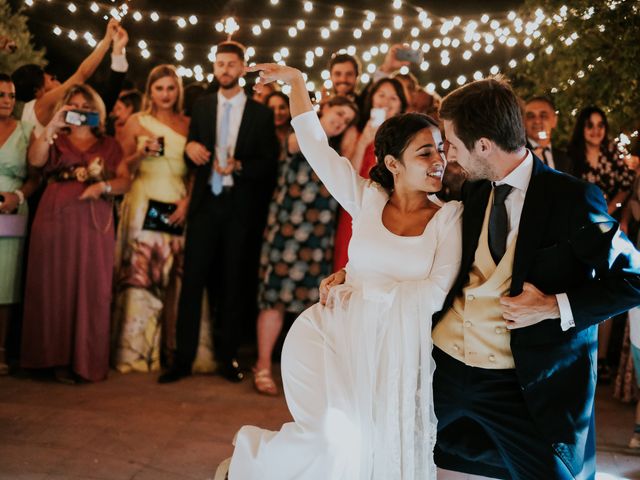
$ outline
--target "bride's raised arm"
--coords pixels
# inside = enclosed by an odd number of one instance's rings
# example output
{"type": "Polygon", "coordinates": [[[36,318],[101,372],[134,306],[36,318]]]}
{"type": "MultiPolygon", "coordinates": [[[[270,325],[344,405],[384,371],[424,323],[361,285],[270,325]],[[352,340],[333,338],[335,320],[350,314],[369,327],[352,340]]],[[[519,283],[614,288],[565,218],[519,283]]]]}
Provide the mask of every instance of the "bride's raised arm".
{"type": "Polygon", "coordinates": [[[327,137],[323,129],[309,97],[304,78],[299,70],[291,67],[275,64],[258,64],[247,68],[248,72],[260,72],[260,80],[257,86],[258,90],[264,84],[279,80],[291,85],[290,102],[290,109],[292,117],[292,124],[302,153],[331,194],[354,219],[361,208],[363,193],[368,182],[358,175],[347,158],[341,156],[329,145],[327,137]]]}

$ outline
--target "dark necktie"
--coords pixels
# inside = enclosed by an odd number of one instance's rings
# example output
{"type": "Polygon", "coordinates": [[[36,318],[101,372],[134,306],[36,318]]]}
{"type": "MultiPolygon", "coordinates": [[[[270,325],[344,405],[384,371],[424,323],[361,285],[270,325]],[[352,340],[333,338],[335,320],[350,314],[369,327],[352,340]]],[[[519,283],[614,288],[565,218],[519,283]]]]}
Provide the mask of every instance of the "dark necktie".
{"type": "Polygon", "coordinates": [[[497,266],[506,251],[507,238],[509,230],[508,225],[508,217],[505,203],[505,199],[512,189],[510,185],[504,184],[494,187],[494,191],[493,202],[490,213],[488,232],[489,244],[489,248],[493,259],[497,266]]]}

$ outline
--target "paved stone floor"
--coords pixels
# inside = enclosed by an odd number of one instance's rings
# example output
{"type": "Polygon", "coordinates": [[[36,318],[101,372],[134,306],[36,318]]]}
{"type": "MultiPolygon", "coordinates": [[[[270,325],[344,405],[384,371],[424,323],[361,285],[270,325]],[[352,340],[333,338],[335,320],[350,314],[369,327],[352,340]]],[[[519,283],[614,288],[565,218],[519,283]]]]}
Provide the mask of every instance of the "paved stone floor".
{"type": "MultiPolygon", "coordinates": [[[[113,373],[107,382],[68,387],[45,379],[0,377],[0,479],[23,480],[172,480],[183,479],[203,480],[212,479],[217,464],[232,452],[230,441],[238,427],[244,424],[255,424],[273,429],[289,419],[283,395],[274,399],[253,394],[251,383],[231,384],[216,376],[195,376],[171,385],[157,385],[155,375],[134,374],[124,375],[113,373]]],[[[611,398],[610,388],[598,393],[598,460],[599,480],[640,479],[640,452],[629,451],[626,446],[633,424],[633,406],[621,404],[611,398]]]]}

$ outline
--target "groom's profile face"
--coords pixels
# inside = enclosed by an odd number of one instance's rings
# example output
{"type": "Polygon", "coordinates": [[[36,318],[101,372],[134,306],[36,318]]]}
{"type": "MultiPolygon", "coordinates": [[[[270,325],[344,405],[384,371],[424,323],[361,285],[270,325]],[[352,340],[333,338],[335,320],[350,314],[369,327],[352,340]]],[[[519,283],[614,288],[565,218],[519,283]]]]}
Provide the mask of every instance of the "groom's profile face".
{"type": "Polygon", "coordinates": [[[465,144],[456,134],[453,121],[449,120],[444,120],[444,125],[445,135],[449,145],[447,152],[447,162],[457,162],[467,172],[469,180],[492,179],[493,175],[491,165],[487,158],[487,156],[477,152],[477,143],[473,150],[468,150],[465,144]]]}

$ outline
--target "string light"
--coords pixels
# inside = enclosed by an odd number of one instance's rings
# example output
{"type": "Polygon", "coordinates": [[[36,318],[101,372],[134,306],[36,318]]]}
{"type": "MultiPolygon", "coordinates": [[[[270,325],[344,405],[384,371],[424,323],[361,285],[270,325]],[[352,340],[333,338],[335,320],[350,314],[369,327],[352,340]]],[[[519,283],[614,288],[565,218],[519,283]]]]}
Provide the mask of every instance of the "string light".
{"type": "MultiPolygon", "coordinates": [[[[414,9],[416,16],[395,14],[383,17],[391,20],[390,28],[381,28],[367,34],[367,38],[372,35],[377,35],[379,39],[392,42],[396,31],[404,29],[413,39],[410,44],[411,48],[427,54],[433,48],[440,50],[440,64],[448,66],[461,60],[456,54],[454,60],[447,49],[458,49],[463,41],[469,45],[461,54],[462,60],[470,60],[481,48],[487,54],[494,53],[497,42],[511,48],[521,43],[526,49],[533,45],[534,40],[542,40],[540,27],[553,22],[564,22],[568,15],[579,15],[562,7],[557,14],[546,16],[542,9],[537,9],[534,16],[527,19],[520,18],[513,12],[495,15],[492,19],[487,13],[475,18],[466,18],[464,24],[458,16],[449,19],[431,16],[424,9],[397,0],[392,3],[397,10],[401,8],[414,9]],[[435,37],[428,30],[434,23],[442,38],[435,37]],[[421,41],[424,34],[432,36],[428,41],[421,41]]],[[[135,21],[140,22],[147,18],[156,23],[162,19],[171,20],[181,29],[197,25],[202,18],[211,19],[211,16],[186,15],[178,17],[152,11],[136,10],[132,15],[135,21]]],[[[46,0],[51,4],[62,4],[71,11],[86,7],[95,14],[109,13],[115,18],[126,16],[128,12],[126,2],[116,8],[105,2],[95,1],[79,7],[66,0],[46,0]]],[[[354,25],[351,30],[354,39],[359,40],[371,29],[379,14],[371,10],[359,10],[363,14],[361,26],[354,25]]],[[[380,53],[385,54],[389,51],[389,45],[384,41],[377,45],[372,37],[372,46],[361,46],[359,55],[365,62],[369,62],[380,53]]],[[[215,19],[210,24],[215,24],[216,31],[231,34],[241,28],[235,19],[215,19]]],[[[292,25],[277,25],[278,32],[287,32],[290,38],[296,38],[307,26],[304,20],[298,20],[292,25]]],[[[332,19],[328,26],[315,28],[323,40],[330,39],[332,32],[340,29],[340,21],[332,19]]],[[[312,54],[304,57],[304,63],[309,69],[318,63],[316,57],[322,56],[324,52],[321,46],[306,52],[312,54]]],[[[331,12],[338,18],[343,18],[348,10],[358,12],[357,8],[319,5],[316,7],[331,12]]],[[[272,27],[271,19],[265,18],[258,24],[252,25],[249,29],[255,36],[272,27]]],[[[309,13],[315,9],[313,2],[298,0],[303,11],[309,13]]],[[[564,38],[565,45],[572,46],[580,37],[574,32],[564,38]]],[[[452,76],[458,84],[460,77],[475,78],[484,73],[478,70],[472,74],[452,76]]],[[[429,61],[424,60],[415,66],[425,73],[430,67],[429,61]]],[[[520,57],[521,61],[532,61],[535,57],[534,52],[524,52],[526,56],[520,57]]],[[[285,57],[282,49],[278,53],[279,61],[274,54],[274,61],[282,62],[289,56],[288,49],[285,57]]],[[[145,42],[144,47],[139,44],[142,56],[151,54],[145,42]]],[[[185,51],[176,49],[176,60],[184,59],[185,51]]],[[[587,17],[594,14],[594,8],[578,13],[587,17]]],[[[59,36],[63,33],[62,27],[53,27],[54,35],[59,36]]],[[[355,45],[341,50],[356,55],[355,45]]],[[[512,59],[507,63],[511,69],[517,67],[517,59],[512,59]]],[[[583,78],[589,69],[577,73],[575,78],[583,78]]],[[[553,46],[549,45],[544,50],[549,56],[553,51],[553,46]]],[[[88,44],[96,41],[92,36],[84,36],[88,44]]],[[[74,40],[78,37],[75,32],[68,37],[74,40]]],[[[491,69],[492,74],[500,68],[495,65],[491,69]]],[[[270,0],[273,5],[279,5],[279,0],[270,0]]],[[[247,61],[255,55],[255,48],[252,55],[247,54],[247,61]]],[[[25,4],[33,4],[35,0],[25,0],[25,4]]],[[[194,69],[191,75],[198,75],[198,71],[194,69]]],[[[184,68],[185,77],[190,69],[184,68]]],[[[373,74],[368,67],[366,74],[373,74]]],[[[208,58],[215,54],[210,51],[208,58]]]]}

